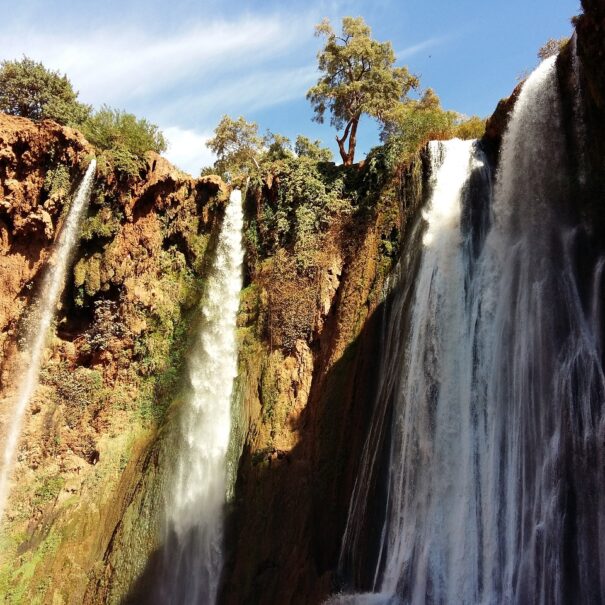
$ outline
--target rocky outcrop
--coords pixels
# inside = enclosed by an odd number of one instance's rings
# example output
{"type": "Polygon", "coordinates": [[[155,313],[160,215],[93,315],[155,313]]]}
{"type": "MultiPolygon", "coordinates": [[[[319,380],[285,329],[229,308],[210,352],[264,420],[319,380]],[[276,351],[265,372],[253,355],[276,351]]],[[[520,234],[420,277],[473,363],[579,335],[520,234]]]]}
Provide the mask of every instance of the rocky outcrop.
{"type": "MultiPolygon", "coordinates": [[[[132,502],[153,493],[156,477],[151,470],[151,460],[175,392],[188,341],[189,325],[202,292],[206,265],[218,231],[227,188],[216,176],[195,180],[174,168],[163,158],[151,153],[139,175],[129,176],[107,170],[98,171],[87,217],[82,226],[82,237],[58,313],[56,334],[48,348],[37,391],[28,408],[13,477],[13,487],[2,528],[3,546],[0,556],[0,592],[10,604],[41,595],[47,603],[104,603],[101,579],[106,577],[118,527],[122,527],[132,502]]],[[[37,123],[0,114],[0,327],[2,354],[1,410],[6,423],[22,365],[21,342],[28,332],[28,309],[33,305],[42,273],[65,214],[66,207],[94,151],[78,132],[48,122],[37,123]]],[[[125,546],[132,574],[123,585],[124,595],[136,577],[137,562],[131,541],[125,546]]],[[[143,566],[153,548],[137,550],[143,566]]],[[[137,525],[139,543],[145,530],[137,525]]],[[[143,522],[153,526],[153,514],[143,522]]]]}
{"type": "Polygon", "coordinates": [[[81,167],[92,153],[92,149],[80,134],[49,121],[36,124],[26,119],[10,117],[0,113],[0,282],[0,348],[5,343],[10,331],[10,326],[22,311],[22,303],[27,300],[28,289],[33,287],[33,280],[48,255],[49,245],[53,240],[61,220],[64,202],[73,191],[73,183],[82,172],[81,167]]]}

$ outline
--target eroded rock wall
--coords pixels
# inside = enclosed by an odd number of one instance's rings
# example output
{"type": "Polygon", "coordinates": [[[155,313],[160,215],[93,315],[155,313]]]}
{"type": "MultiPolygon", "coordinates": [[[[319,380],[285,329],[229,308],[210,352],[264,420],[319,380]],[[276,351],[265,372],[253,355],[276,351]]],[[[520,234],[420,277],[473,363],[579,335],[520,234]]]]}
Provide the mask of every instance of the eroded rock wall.
{"type": "MultiPolygon", "coordinates": [[[[350,497],[372,409],[380,351],[379,335],[385,282],[410,225],[422,203],[425,187],[423,163],[419,155],[413,163],[400,167],[375,193],[372,209],[334,218],[313,254],[301,262],[295,247],[282,246],[272,255],[249,266],[249,284],[244,292],[240,314],[241,382],[247,425],[234,498],[229,507],[227,550],[220,603],[319,603],[335,587],[339,549],[350,497]]],[[[285,186],[272,183],[248,210],[249,216],[258,215],[258,206],[272,202],[272,187],[285,186]]]]}
{"type": "MultiPolygon", "coordinates": [[[[28,406],[13,477],[13,487],[2,528],[0,555],[0,593],[6,603],[58,603],[107,602],[106,587],[117,533],[128,521],[128,512],[137,498],[151,498],[160,479],[152,471],[153,452],[168,417],[166,411],[174,401],[190,333],[204,284],[204,276],[221,220],[227,190],[219,178],[193,179],[152,153],[139,175],[131,176],[105,169],[98,171],[87,216],[41,372],[40,385],[28,406]]],[[[34,304],[40,279],[65,214],[66,207],[94,151],[78,132],[47,122],[38,123],[0,114],[0,327],[2,354],[1,408],[4,431],[25,359],[23,343],[30,325],[28,310],[34,304]]],[[[158,538],[156,523],[162,507],[154,507],[143,519],[135,517],[136,530],[125,539],[121,571],[125,578],[113,592],[117,603],[145,564],[158,538]]]]}

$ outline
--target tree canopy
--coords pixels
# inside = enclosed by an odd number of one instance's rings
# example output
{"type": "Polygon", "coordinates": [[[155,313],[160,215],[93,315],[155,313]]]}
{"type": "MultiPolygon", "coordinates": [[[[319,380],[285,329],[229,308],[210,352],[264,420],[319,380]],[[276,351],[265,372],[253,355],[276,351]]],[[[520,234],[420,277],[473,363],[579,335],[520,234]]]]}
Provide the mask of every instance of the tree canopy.
{"type": "Polygon", "coordinates": [[[241,175],[247,175],[252,167],[258,167],[258,158],[262,152],[263,146],[263,138],[259,135],[257,123],[248,122],[241,116],[235,120],[228,115],[224,115],[214,131],[214,137],[207,141],[206,146],[217,155],[217,159],[214,166],[218,174],[241,175]]]}
{"type": "Polygon", "coordinates": [[[366,114],[382,122],[397,104],[404,101],[410,91],[418,86],[419,80],[404,67],[395,67],[396,55],[390,42],[378,42],[371,37],[371,30],[362,18],[344,17],[342,23],[342,33],[336,34],[327,18],[316,27],[316,35],[325,36],[325,44],[318,54],[318,66],[322,74],[317,83],[308,91],[307,96],[315,112],[314,120],[322,124],[327,110],[331,115],[331,124],[338,130],[344,129],[342,136],[335,136],[344,165],[351,165],[354,160],[358,124],[362,115],[366,114]]]}
{"type": "Polygon", "coordinates": [[[25,117],[35,120],[51,119],[63,125],[78,126],[88,118],[91,110],[90,106],[81,103],[77,100],[78,94],[73,88],[68,78],[58,72],[49,70],[42,64],[24,56],[22,60],[4,61],[0,64],[0,110],[8,114],[25,117]]]}
{"type": "Polygon", "coordinates": [[[298,157],[307,157],[319,162],[331,162],[334,158],[330,149],[323,147],[320,140],[311,141],[307,136],[299,135],[295,142],[295,152],[298,157]]]}

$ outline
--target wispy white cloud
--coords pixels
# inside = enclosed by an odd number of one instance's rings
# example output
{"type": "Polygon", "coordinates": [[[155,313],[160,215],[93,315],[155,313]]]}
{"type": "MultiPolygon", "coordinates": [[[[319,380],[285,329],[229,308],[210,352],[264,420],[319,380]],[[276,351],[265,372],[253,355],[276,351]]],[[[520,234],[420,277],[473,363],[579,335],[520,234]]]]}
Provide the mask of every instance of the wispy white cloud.
{"type": "Polygon", "coordinates": [[[168,149],[165,155],[169,161],[178,167],[196,177],[202,167],[211,165],[215,162],[215,157],[211,151],[206,147],[206,143],[211,136],[209,133],[201,133],[192,129],[186,129],[175,126],[169,126],[162,129],[168,142],[168,149]]]}
{"type": "Polygon", "coordinates": [[[68,75],[83,100],[96,106],[106,103],[143,115],[160,125],[169,143],[167,158],[184,170],[196,175],[202,166],[210,164],[215,160],[205,144],[218,117],[224,113],[244,114],[303,96],[315,73],[315,67],[290,67],[315,56],[312,24],[318,18],[313,12],[297,14],[281,11],[273,14],[224,16],[220,19],[192,22],[179,30],[167,27],[158,31],[148,27],[135,29],[131,21],[114,28],[78,29],[40,22],[17,28],[0,23],[0,59],[19,57],[24,54],[68,75]]]}
{"type": "Polygon", "coordinates": [[[0,31],[3,40],[1,54],[5,58],[26,54],[68,74],[85,101],[97,104],[102,101],[118,104],[163,92],[174,94],[179,86],[196,85],[190,79],[199,81],[206,77],[240,72],[296,48],[310,33],[307,28],[297,27],[294,22],[278,16],[259,18],[246,16],[230,21],[224,20],[192,24],[184,31],[173,31],[168,34],[137,31],[130,28],[94,31],[68,35],[64,32],[39,30],[24,32],[0,31]]]}
{"type": "Polygon", "coordinates": [[[310,84],[316,77],[316,66],[306,66],[298,68],[262,69],[231,79],[223,79],[214,83],[211,88],[183,96],[164,106],[159,115],[161,120],[165,120],[178,111],[200,115],[219,115],[224,113],[237,112],[245,114],[256,110],[268,108],[291,100],[303,98],[310,84]]]}
{"type": "Polygon", "coordinates": [[[443,45],[452,38],[448,34],[448,36],[434,37],[429,38],[421,42],[402,49],[396,52],[396,57],[400,60],[406,59],[415,55],[425,50],[443,45]]]}

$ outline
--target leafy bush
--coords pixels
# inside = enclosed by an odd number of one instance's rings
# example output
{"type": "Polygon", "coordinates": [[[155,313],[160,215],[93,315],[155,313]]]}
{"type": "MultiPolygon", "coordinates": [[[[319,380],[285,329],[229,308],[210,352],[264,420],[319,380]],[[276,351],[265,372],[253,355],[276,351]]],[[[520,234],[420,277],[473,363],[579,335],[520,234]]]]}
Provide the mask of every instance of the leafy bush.
{"type": "Polygon", "coordinates": [[[101,109],[89,118],[83,125],[82,130],[87,139],[99,150],[105,153],[105,160],[112,167],[126,174],[134,175],[144,166],[145,154],[149,151],[160,153],[167,149],[167,143],[158,127],[144,119],[138,119],[135,115],[104,105],[101,109]]]}
{"type": "Polygon", "coordinates": [[[431,89],[428,89],[420,100],[403,103],[390,113],[389,119],[383,132],[382,139],[386,143],[387,153],[392,157],[396,157],[399,162],[405,161],[431,140],[442,140],[456,137],[464,139],[479,138],[485,133],[485,121],[477,116],[466,118],[455,112],[444,110],[441,106],[439,98],[431,89]]]}
{"type": "Polygon", "coordinates": [[[307,136],[299,135],[296,140],[295,145],[295,152],[298,157],[307,157],[319,162],[331,162],[333,159],[333,155],[330,149],[322,147],[320,140],[311,141],[307,136]]]}
{"type": "Polygon", "coordinates": [[[67,166],[60,164],[48,170],[45,176],[43,187],[44,191],[48,194],[49,198],[55,199],[63,199],[69,192],[71,185],[70,175],[67,166]]]}
{"type": "Polygon", "coordinates": [[[0,110],[11,115],[26,117],[34,120],[51,119],[63,125],[79,126],[89,117],[91,107],[77,101],[78,94],[73,88],[68,78],[56,71],[49,70],[40,63],[24,56],[22,60],[4,61],[0,64],[0,110]]]}
{"type": "Polygon", "coordinates": [[[476,139],[481,138],[484,134],[486,121],[478,116],[471,116],[471,117],[462,121],[454,127],[454,136],[463,139],[476,139]]]}
{"type": "Polygon", "coordinates": [[[266,203],[263,207],[263,215],[261,220],[262,238],[266,245],[265,253],[271,253],[281,246],[293,245],[297,251],[312,250],[316,245],[315,235],[327,230],[333,215],[350,212],[352,207],[344,192],[345,188],[345,173],[330,164],[323,164],[309,157],[302,156],[297,158],[293,157],[280,161],[263,163],[262,167],[278,185],[275,190],[275,197],[272,203],[266,203]]]}
{"type": "Polygon", "coordinates": [[[87,412],[93,416],[97,415],[107,399],[107,392],[103,387],[103,377],[99,371],[81,367],[74,369],[69,368],[65,363],[50,365],[42,371],[41,378],[43,383],[54,387],[58,402],[64,406],[64,415],[66,423],[71,429],[75,428],[87,412]]]}
{"type": "Polygon", "coordinates": [[[258,168],[258,158],[263,150],[263,139],[259,136],[257,123],[248,122],[241,116],[235,120],[225,114],[214,131],[214,137],[205,144],[217,157],[214,167],[216,172],[230,180],[248,175],[254,168],[258,168]]]}
{"type": "Polygon", "coordinates": [[[539,59],[544,60],[554,55],[558,54],[563,47],[569,42],[569,37],[563,37],[559,39],[550,39],[543,45],[542,45],[537,54],[539,59]]]}

